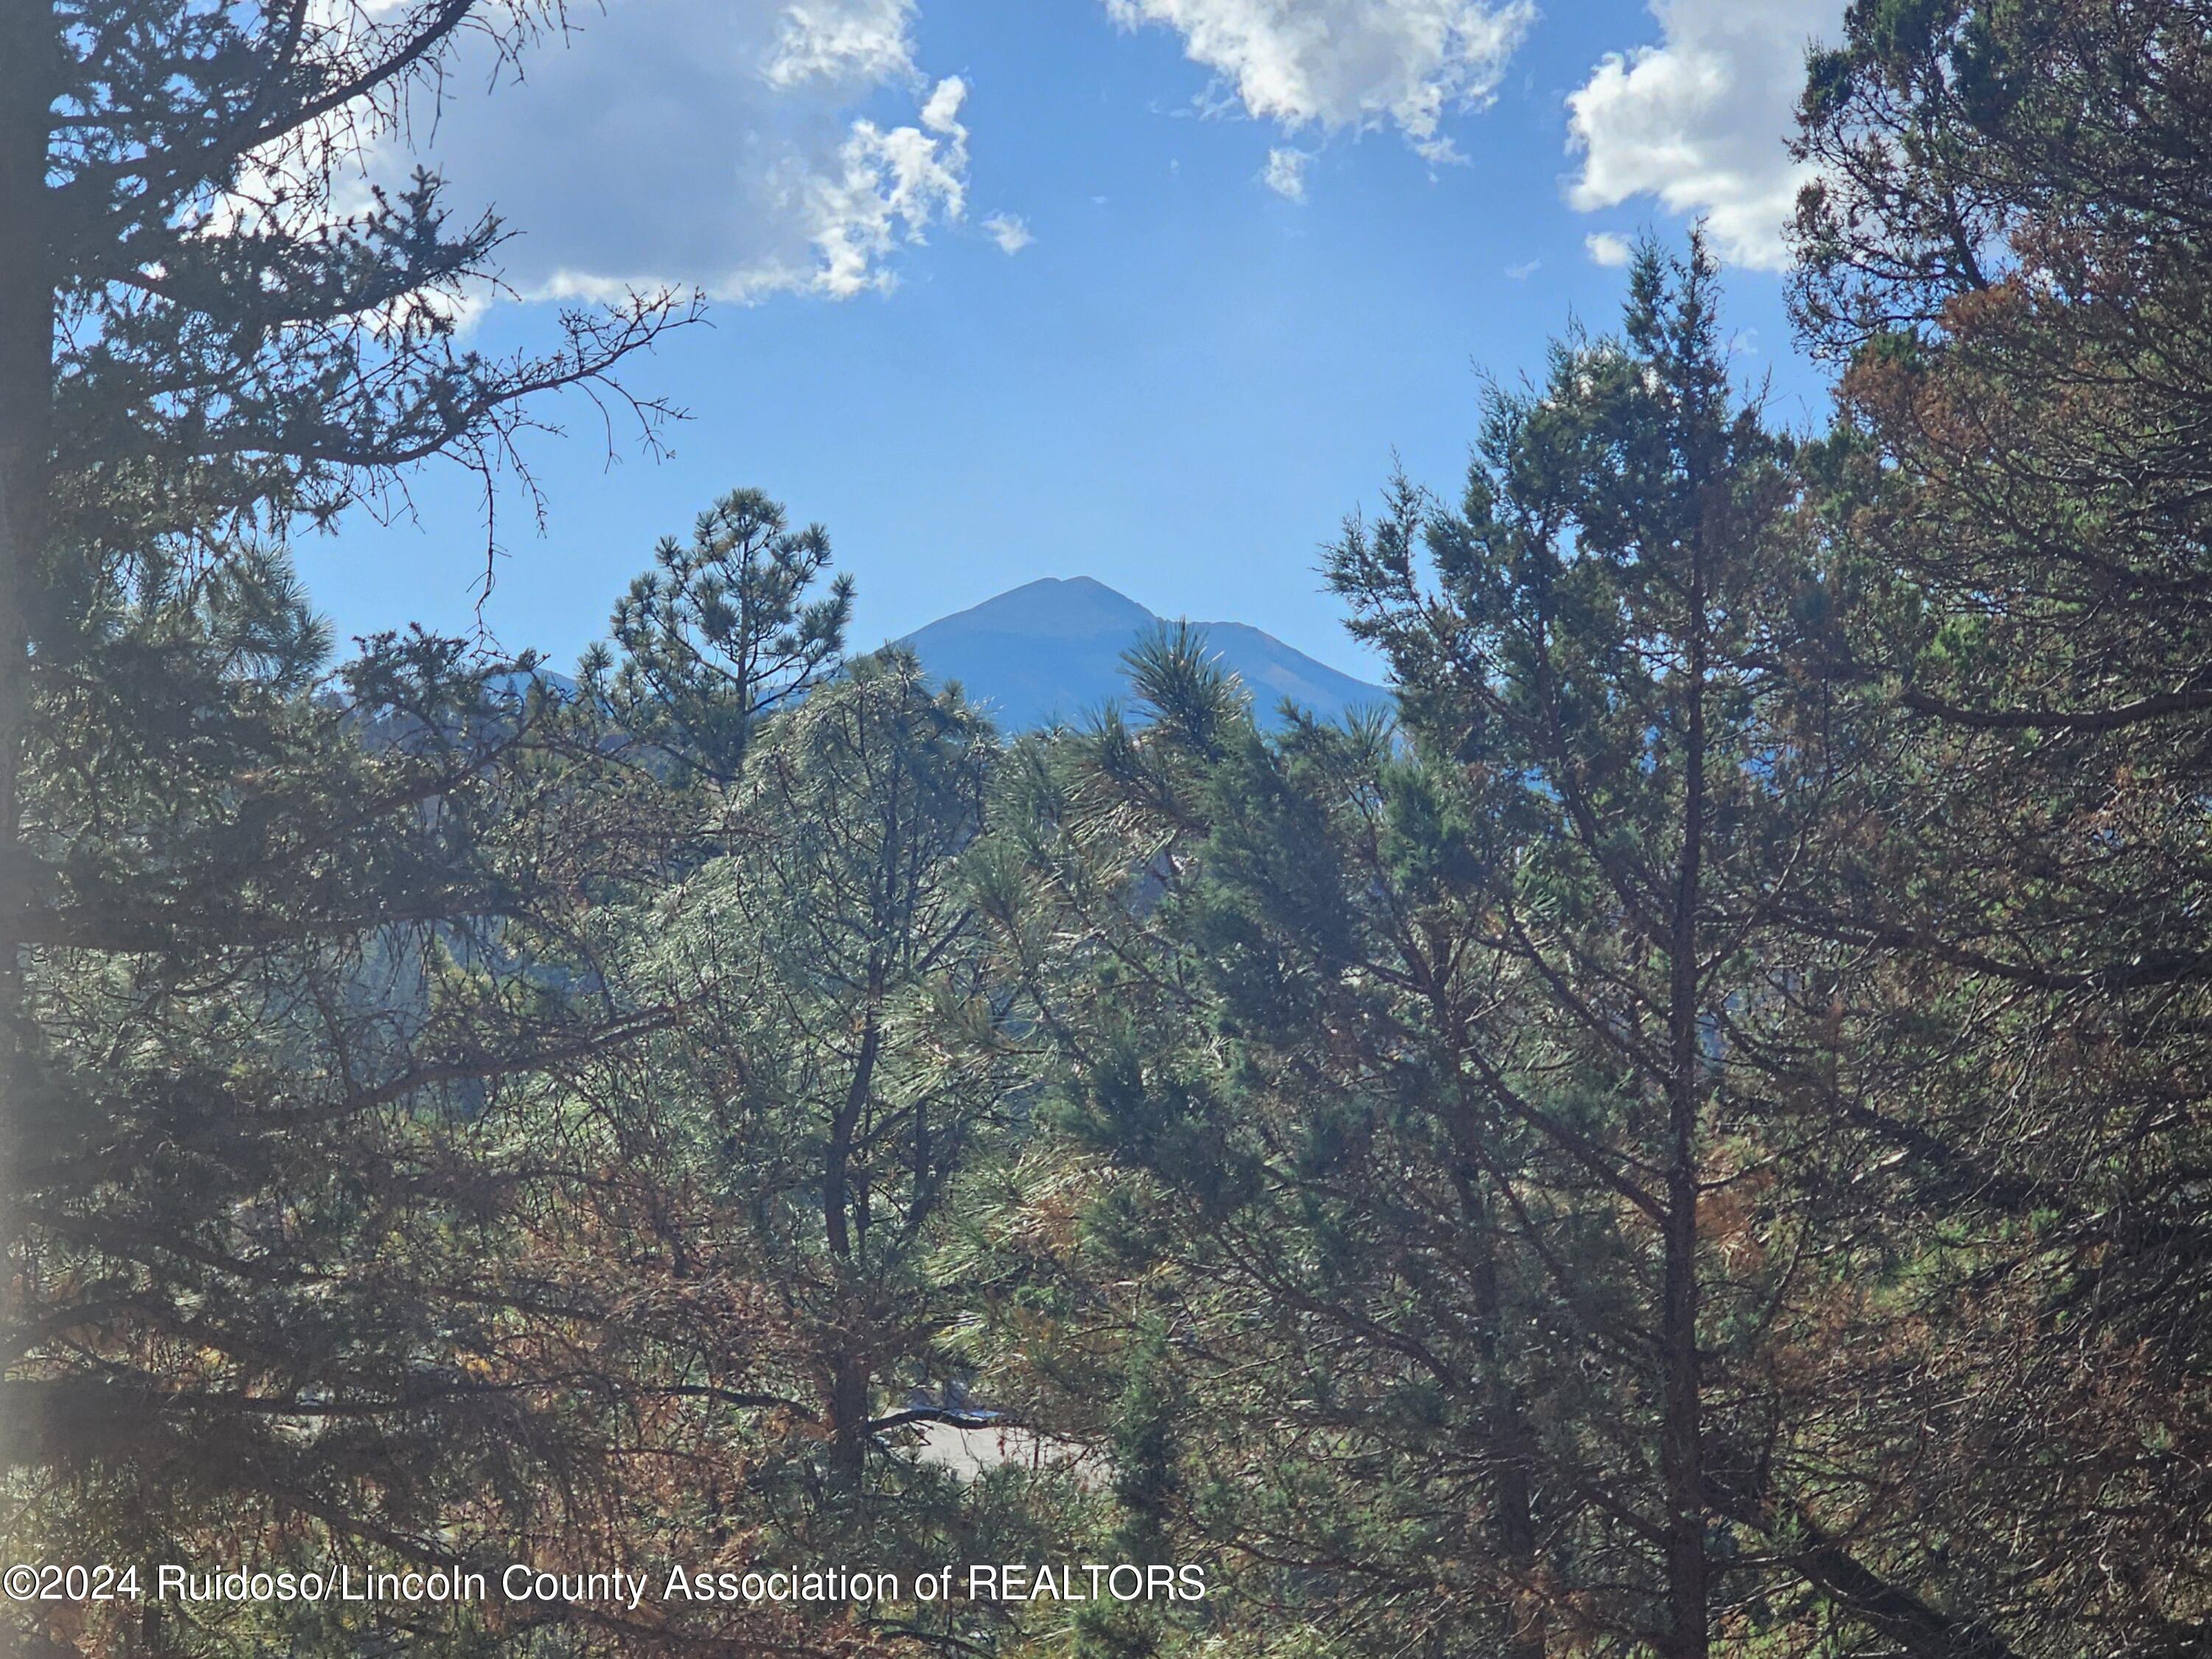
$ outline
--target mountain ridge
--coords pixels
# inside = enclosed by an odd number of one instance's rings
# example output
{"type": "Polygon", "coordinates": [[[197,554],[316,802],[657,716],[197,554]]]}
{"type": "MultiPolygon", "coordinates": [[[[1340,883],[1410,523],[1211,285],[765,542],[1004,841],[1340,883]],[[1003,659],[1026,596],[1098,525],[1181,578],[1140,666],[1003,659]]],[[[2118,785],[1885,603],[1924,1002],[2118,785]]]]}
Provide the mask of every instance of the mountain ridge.
{"type": "MultiPolygon", "coordinates": [[[[1030,730],[1081,719],[1112,701],[1126,701],[1130,692],[1122,654],[1165,620],[1134,600],[1090,576],[1039,578],[925,625],[892,642],[912,649],[933,680],[957,684],[1011,730],[1030,730]]],[[[1266,725],[1280,725],[1279,705],[1285,696],[1327,720],[1364,708],[1388,708],[1392,693],[1331,667],[1248,623],[1192,621],[1212,653],[1252,693],[1255,712],[1266,725]]]]}

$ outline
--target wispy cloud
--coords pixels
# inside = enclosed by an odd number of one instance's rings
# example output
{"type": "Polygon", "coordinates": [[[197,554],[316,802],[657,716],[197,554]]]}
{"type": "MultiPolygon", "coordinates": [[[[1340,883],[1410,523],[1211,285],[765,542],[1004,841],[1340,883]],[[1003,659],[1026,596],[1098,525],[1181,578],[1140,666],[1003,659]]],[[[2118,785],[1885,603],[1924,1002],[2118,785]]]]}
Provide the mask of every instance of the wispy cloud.
{"type": "Polygon", "coordinates": [[[1492,100],[1504,70],[1537,15],[1532,0],[1103,0],[1109,15],[1124,27],[1164,26],[1182,34],[1188,58],[1216,74],[1224,98],[1255,118],[1271,121],[1291,131],[1316,127],[1326,133],[1394,127],[1424,156],[1436,162],[1457,159],[1458,153],[1443,127],[1446,114],[1479,108],[1492,100]]]}
{"type": "Polygon", "coordinates": [[[1020,216],[998,211],[984,219],[981,226],[1003,252],[1010,256],[1017,254],[1033,242],[1034,235],[1020,216]]]}
{"type": "Polygon", "coordinates": [[[765,78],[778,87],[792,87],[811,80],[858,79],[872,83],[888,82],[915,75],[910,30],[915,11],[915,0],[792,0],[783,9],[775,51],[764,67],[765,78]]]}
{"type": "Polygon", "coordinates": [[[840,155],[840,169],[811,179],[807,210],[819,259],[811,285],[837,298],[890,287],[896,279],[884,260],[901,241],[919,244],[934,217],[958,220],[964,211],[968,132],[957,118],[968,88],[957,76],[938,82],[921,110],[920,125],[883,131],[866,120],[855,122],[840,155]]]}
{"type": "Polygon", "coordinates": [[[1305,198],[1305,173],[1311,158],[1309,154],[1293,148],[1279,147],[1269,149],[1267,161],[1260,175],[1262,182],[1277,194],[1290,201],[1301,202],[1305,198]]]}

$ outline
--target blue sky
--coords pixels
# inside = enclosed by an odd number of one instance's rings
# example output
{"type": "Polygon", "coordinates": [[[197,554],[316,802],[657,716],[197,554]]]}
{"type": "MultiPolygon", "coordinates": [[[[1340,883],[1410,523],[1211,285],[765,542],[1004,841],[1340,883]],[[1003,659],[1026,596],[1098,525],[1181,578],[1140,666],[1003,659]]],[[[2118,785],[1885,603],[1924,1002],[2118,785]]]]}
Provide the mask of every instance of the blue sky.
{"type": "MultiPolygon", "coordinates": [[[[1802,43],[1836,27],[1829,1],[1526,3],[1429,0],[612,0],[605,15],[526,58],[525,83],[450,102],[427,149],[460,203],[493,202],[509,219],[514,289],[471,324],[488,350],[544,343],[554,300],[658,279],[707,289],[710,319],[632,367],[630,381],[690,410],[662,461],[622,445],[611,465],[598,417],[582,405],[554,411],[570,433],[530,447],[547,507],[542,535],[520,496],[502,503],[496,580],[483,614],[498,641],[572,660],[653,547],[721,489],[756,484],[830,529],[839,564],[860,583],[859,643],[870,644],[1040,575],[1092,574],[1164,614],[1249,622],[1340,667],[1372,674],[1313,573],[1320,546],[1401,460],[1417,481],[1455,489],[1486,371],[1516,377],[1572,315],[1607,326],[1622,290],[1613,239],[1647,230],[1675,240],[1702,214],[1729,258],[1729,312],[1747,379],[1771,376],[1779,418],[1802,426],[1820,417],[1820,379],[1793,354],[1778,276],[1780,216],[1796,179],[1780,143],[1802,43]]],[[[467,628],[484,563],[481,491],[453,468],[414,481],[415,518],[385,529],[358,515],[300,550],[315,599],[345,636],[410,622],[467,628]]]]}

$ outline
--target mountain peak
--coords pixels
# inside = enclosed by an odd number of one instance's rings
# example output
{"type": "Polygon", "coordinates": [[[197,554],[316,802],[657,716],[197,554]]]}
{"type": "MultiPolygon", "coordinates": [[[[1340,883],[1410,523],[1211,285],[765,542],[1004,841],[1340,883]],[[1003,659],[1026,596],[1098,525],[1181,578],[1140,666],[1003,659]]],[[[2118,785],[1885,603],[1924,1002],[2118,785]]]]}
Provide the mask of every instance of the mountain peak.
{"type": "MultiPolygon", "coordinates": [[[[957,682],[1010,730],[1033,729],[1060,720],[1075,720],[1129,693],[1123,654],[1162,620],[1144,606],[1092,577],[1080,575],[1036,580],[921,628],[902,640],[935,679],[957,682]]],[[[1247,623],[1200,623],[1208,647],[1244,682],[1262,719],[1272,724],[1285,696],[1329,720],[1354,708],[1388,704],[1389,692],[1338,672],[1247,623]]]]}
{"type": "Polygon", "coordinates": [[[931,624],[908,639],[910,644],[927,635],[940,641],[951,635],[999,633],[1060,638],[1083,637],[1103,631],[1145,627],[1155,620],[1148,610],[1104,584],[1085,575],[1066,578],[1047,577],[1029,582],[931,624]]]}

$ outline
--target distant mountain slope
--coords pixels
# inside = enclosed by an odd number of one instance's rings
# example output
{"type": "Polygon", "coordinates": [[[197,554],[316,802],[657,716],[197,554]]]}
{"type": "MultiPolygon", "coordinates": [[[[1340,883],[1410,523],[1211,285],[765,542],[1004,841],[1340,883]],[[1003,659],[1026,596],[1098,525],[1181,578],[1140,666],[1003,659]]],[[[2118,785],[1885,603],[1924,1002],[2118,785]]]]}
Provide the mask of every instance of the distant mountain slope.
{"type": "MultiPolygon", "coordinates": [[[[1146,608],[1093,579],[1078,577],[1034,581],[929,624],[898,641],[913,648],[927,672],[940,681],[957,681],[1008,730],[1035,729],[1060,720],[1077,721],[1111,700],[1127,701],[1130,693],[1121,655],[1161,621],[1146,608]]],[[[1273,725],[1279,704],[1285,696],[1329,720],[1352,708],[1389,704],[1389,691],[1332,669],[1257,629],[1233,622],[1198,623],[1210,647],[1245,684],[1263,720],[1273,725]]]]}

